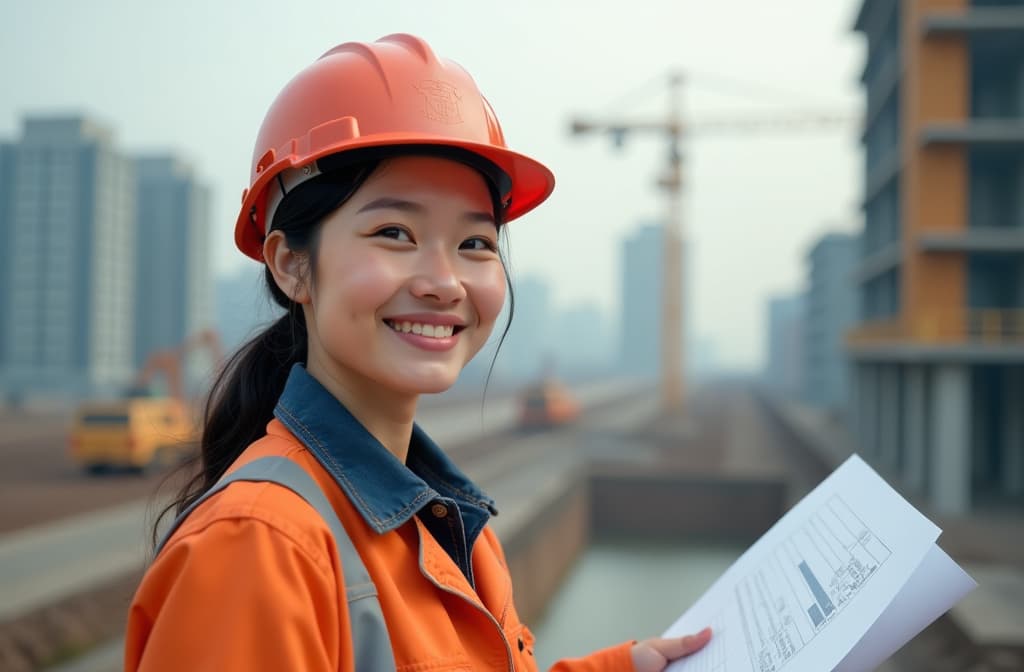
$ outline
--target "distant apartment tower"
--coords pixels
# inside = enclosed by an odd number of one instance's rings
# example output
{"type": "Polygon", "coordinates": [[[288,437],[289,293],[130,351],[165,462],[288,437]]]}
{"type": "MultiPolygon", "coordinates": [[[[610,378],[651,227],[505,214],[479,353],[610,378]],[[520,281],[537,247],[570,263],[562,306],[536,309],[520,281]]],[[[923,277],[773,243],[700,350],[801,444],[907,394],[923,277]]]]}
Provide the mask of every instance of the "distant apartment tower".
{"type": "Polygon", "coordinates": [[[867,96],[863,142],[866,152],[865,226],[857,275],[861,316],[847,343],[856,366],[852,411],[862,450],[878,465],[901,477],[908,490],[927,496],[938,512],[965,513],[979,502],[1024,494],[1024,279],[1024,48],[1024,3],[957,0],[863,0],[854,27],[867,37],[867,58],[862,77],[867,96]]]}
{"type": "MultiPolygon", "coordinates": [[[[14,173],[15,146],[9,143],[0,142],[0,240],[9,241],[11,234],[12,200],[14,173]]],[[[8,313],[10,278],[10,263],[2,263],[0,267],[0,316],[8,313]]],[[[4,371],[7,354],[6,341],[6,322],[0,317],[0,373],[4,371]]]]}
{"type": "MultiPolygon", "coordinates": [[[[214,283],[213,305],[216,306],[214,322],[223,348],[227,351],[235,350],[264,328],[284,314],[284,310],[275,303],[266,287],[263,264],[247,263],[231,273],[219,275],[214,283]]],[[[503,328],[504,322],[499,320],[499,324],[503,328]]]]}
{"type": "Polygon", "coordinates": [[[858,239],[850,234],[831,233],[824,236],[813,245],[807,257],[809,267],[804,318],[803,371],[803,400],[809,404],[831,412],[846,411],[848,392],[848,362],[845,345],[846,331],[855,323],[857,312],[857,295],[852,275],[857,257],[858,239]]]}
{"type": "MultiPolygon", "coordinates": [[[[515,302],[513,319],[506,339],[499,352],[498,361],[511,378],[532,379],[542,375],[553,363],[550,359],[553,353],[550,344],[552,314],[549,284],[542,277],[526,275],[513,280],[515,302]]],[[[508,300],[495,330],[504,329],[504,323],[507,318],[508,300]]]]}
{"type": "MultiPolygon", "coordinates": [[[[212,327],[212,307],[213,279],[211,274],[209,195],[207,188],[198,182],[191,167],[181,160],[171,156],[148,156],[136,158],[138,230],[136,241],[136,268],[134,362],[136,369],[142,367],[152,352],[178,346],[202,330],[212,327]]],[[[192,371],[192,379],[200,375],[198,371],[192,371]]]]}
{"type": "Polygon", "coordinates": [[[609,326],[605,315],[597,305],[589,302],[582,302],[557,310],[552,320],[552,349],[556,359],[558,371],[564,372],[571,371],[576,374],[585,375],[592,372],[607,371],[611,363],[611,350],[608,332],[609,326]]]}
{"type": "Polygon", "coordinates": [[[116,389],[127,382],[132,372],[132,349],[134,261],[134,166],[114,147],[111,131],[87,119],[78,117],[55,118],[33,117],[24,121],[22,138],[13,146],[5,169],[11,172],[8,213],[4,226],[8,277],[0,288],[4,309],[0,316],[4,351],[0,359],[0,385],[6,397],[58,396],[64,397],[116,389]]]}
{"type": "Polygon", "coordinates": [[[629,374],[650,377],[656,376],[660,370],[661,354],[662,308],[663,226],[656,224],[644,224],[623,242],[622,253],[621,317],[619,343],[619,359],[624,372],[629,374]]]}
{"type": "Polygon", "coordinates": [[[805,300],[803,295],[789,295],[770,298],[768,305],[768,338],[766,360],[764,371],[766,387],[775,392],[794,399],[800,397],[802,390],[804,358],[804,322],[805,300]]]}

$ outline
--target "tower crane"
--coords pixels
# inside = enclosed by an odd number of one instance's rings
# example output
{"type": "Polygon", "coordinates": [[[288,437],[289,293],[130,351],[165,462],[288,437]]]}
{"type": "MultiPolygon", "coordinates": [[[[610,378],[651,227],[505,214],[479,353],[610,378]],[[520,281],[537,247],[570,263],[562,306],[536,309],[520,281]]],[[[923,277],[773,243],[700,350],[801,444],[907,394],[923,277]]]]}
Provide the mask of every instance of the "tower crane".
{"type": "Polygon", "coordinates": [[[666,164],[656,184],[667,193],[667,203],[663,233],[661,356],[661,372],[660,391],[663,412],[681,411],[685,400],[685,366],[683,349],[684,317],[682,298],[682,262],[685,239],[682,205],[684,183],[682,171],[684,142],[693,131],[753,132],[825,129],[849,126],[856,119],[855,115],[840,113],[797,113],[776,117],[716,118],[687,123],[683,118],[681,101],[684,76],[680,71],[670,72],[666,80],[670,93],[668,114],[662,119],[599,119],[577,118],[571,122],[570,133],[575,136],[598,133],[608,135],[617,148],[622,148],[628,135],[651,134],[662,137],[667,143],[666,164]]]}

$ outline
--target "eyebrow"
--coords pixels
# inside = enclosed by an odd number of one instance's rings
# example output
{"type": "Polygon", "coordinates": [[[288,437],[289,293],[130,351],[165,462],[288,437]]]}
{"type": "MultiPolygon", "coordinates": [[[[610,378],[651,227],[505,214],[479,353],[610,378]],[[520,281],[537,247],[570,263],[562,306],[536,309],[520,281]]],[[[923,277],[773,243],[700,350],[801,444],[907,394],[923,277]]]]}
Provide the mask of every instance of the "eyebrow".
{"type": "MultiPolygon", "coordinates": [[[[361,207],[356,213],[359,214],[375,210],[396,210],[416,215],[423,215],[427,214],[427,208],[420,203],[392,197],[382,197],[374,200],[361,207]]],[[[475,224],[479,222],[493,224],[496,220],[491,213],[483,211],[465,211],[461,218],[475,224]]]]}

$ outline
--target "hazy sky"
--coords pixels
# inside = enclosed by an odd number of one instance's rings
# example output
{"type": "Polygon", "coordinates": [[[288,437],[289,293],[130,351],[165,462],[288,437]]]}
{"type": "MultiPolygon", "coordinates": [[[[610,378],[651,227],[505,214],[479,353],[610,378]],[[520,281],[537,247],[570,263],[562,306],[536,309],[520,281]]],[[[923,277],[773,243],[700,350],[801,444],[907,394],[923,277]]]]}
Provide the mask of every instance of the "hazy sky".
{"type": "MultiPolygon", "coordinates": [[[[555,306],[590,300],[611,313],[618,311],[621,240],[642,220],[660,215],[664,204],[653,184],[664,163],[665,143],[653,137],[632,137],[620,153],[604,137],[570,138],[567,129],[573,116],[660,118],[668,104],[664,88],[653,82],[674,67],[693,74],[685,95],[686,114],[695,122],[735,117],[768,118],[808,109],[859,112],[863,104],[857,80],[865,57],[861,39],[850,31],[860,0],[723,0],[539,1],[264,2],[250,1],[148,3],[126,0],[7,2],[0,21],[0,138],[16,138],[24,114],[81,111],[115,128],[119,147],[132,152],[173,151],[190,160],[214,192],[212,244],[217,272],[231,271],[249,262],[234,249],[231,234],[241,191],[247,184],[253,141],[268,104],[292,75],[337,43],[353,40],[370,41],[391,32],[411,32],[426,38],[440,55],[464,64],[496,108],[511,147],[548,163],[559,183],[547,204],[510,227],[512,273],[540,273],[552,281],[555,306]]],[[[724,364],[746,367],[761,363],[766,296],[798,287],[803,281],[809,244],[827,229],[854,231],[859,225],[863,169],[856,122],[845,128],[791,132],[695,132],[686,149],[686,225],[691,245],[691,323],[697,335],[711,339],[724,364]]]]}

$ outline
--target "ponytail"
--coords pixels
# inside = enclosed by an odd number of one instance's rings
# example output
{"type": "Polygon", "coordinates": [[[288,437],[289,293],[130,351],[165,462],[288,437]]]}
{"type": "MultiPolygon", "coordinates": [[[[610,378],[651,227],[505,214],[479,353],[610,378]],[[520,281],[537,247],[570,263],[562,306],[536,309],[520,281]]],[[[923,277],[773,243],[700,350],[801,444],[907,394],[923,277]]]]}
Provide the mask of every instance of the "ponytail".
{"type": "MultiPolygon", "coordinates": [[[[307,342],[305,323],[301,310],[291,310],[244,345],[228,360],[212,385],[203,413],[204,421],[199,453],[181,467],[192,475],[173,501],[160,512],[157,523],[172,509],[177,516],[215,484],[246,447],[264,435],[293,364],[306,362],[307,342]]],[[[153,542],[159,538],[154,525],[153,542]]]]}

